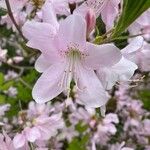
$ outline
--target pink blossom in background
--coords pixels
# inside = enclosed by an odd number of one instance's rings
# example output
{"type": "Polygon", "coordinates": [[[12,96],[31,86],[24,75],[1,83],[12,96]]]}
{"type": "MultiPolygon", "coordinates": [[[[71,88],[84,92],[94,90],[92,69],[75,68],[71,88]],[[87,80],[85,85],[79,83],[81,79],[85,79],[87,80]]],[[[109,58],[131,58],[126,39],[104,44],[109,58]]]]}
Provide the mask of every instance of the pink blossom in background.
{"type": "Polygon", "coordinates": [[[14,149],[13,143],[10,137],[4,132],[2,133],[4,134],[0,134],[0,150],[15,150],[15,147],[14,149]]]}
{"type": "MultiPolygon", "coordinates": [[[[24,121],[22,117],[23,114],[20,114],[19,123],[23,128],[23,129],[21,132],[21,133],[16,134],[13,140],[14,146],[16,148],[21,148],[29,144],[27,143],[29,142],[35,142],[42,139],[43,140],[47,140],[56,135],[57,134],[57,130],[63,128],[64,126],[64,124],[60,114],[54,114],[50,115],[50,108],[48,104],[41,104],[43,105],[36,104],[33,102],[32,101],[29,105],[29,109],[27,112],[27,117],[24,121]]],[[[24,113],[23,111],[22,113],[24,113]]]]}
{"type": "Polygon", "coordinates": [[[1,63],[1,62],[6,60],[7,50],[2,50],[0,47],[0,65],[1,63]]]}
{"type": "Polygon", "coordinates": [[[150,19],[149,21],[150,15],[150,9],[149,9],[141,15],[129,28],[129,32],[134,35],[136,34],[143,33],[143,37],[145,37],[148,41],[150,38],[150,19]]]}

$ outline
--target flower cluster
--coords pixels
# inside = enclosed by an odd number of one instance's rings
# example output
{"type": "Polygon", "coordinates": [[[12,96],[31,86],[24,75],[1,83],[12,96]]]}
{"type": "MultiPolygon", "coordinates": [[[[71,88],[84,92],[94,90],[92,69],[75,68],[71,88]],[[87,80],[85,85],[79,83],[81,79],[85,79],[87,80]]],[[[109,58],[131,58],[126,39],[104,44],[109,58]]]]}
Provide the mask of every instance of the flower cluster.
{"type": "Polygon", "coordinates": [[[0,0],[0,132],[0,150],[64,150],[62,149],[72,150],[150,150],[150,115],[149,111],[150,105],[149,101],[150,97],[149,91],[150,87],[150,18],[150,4],[142,0],[132,12],[128,5],[133,3],[129,1],[122,0],[0,0]],[[131,15],[125,24],[121,24],[124,18],[130,11],[131,15]],[[137,13],[137,8],[140,9],[137,13]]]}

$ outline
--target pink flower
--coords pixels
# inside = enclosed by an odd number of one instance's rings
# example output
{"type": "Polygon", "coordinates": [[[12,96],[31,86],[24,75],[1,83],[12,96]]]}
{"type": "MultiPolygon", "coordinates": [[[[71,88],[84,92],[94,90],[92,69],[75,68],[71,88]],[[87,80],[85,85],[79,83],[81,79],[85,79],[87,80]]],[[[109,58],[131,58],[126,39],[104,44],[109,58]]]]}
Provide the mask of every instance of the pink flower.
{"type": "Polygon", "coordinates": [[[0,105],[0,117],[4,115],[6,111],[8,111],[11,105],[9,104],[3,104],[5,105],[0,105]]]}
{"type": "Polygon", "coordinates": [[[119,119],[117,115],[117,114],[110,113],[108,114],[107,114],[105,118],[103,120],[104,123],[106,124],[113,123],[117,123],[115,124],[119,123],[119,119]]]}
{"type": "Polygon", "coordinates": [[[0,134],[0,150],[15,150],[15,149],[12,142],[11,138],[3,131],[3,134],[0,134]]]}
{"type": "Polygon", "coordinates": [[[50,117],[42,115],[36,118],[31,118],[34,120],[26,122],[26,126],[22,132],[18,134],[14,137],[13,141],[15,148],[21,148],[27,144],[29,142],[36,142],[38,140],[47,140],[51,138],[53,136],[57,134],[57,130],[62,128],[64,124],[61,118],[61,114],[57,114],[50,116],[50,117]]]}
{"type": "Polygon", "coordinates": [[[2,50],[0,47],[0,64],[1,62],[6,60],[7,50],[2,50]]]}
{"type": "Polygon", "coordinates": [[[101,83],[98,79],[93,70],[101,66],[111,66],[118,62],[121,58],[121,54],[119,50],[113,44],[95,45],[86,41],[86,22],[81,16],[77,15],[71,15],[61,22],[58,33],[53,39],[50,35],[51,31],[50,25],[45,26],[45,24],[37,26],[34,26],[34,24],[29,28],[27,23],[23,29],[24,35],[29,39],[28,46],[39,49],[43,53],[39,64],[39,68],[43,71],[42,75],[34,86],[32,94],[34,99],[39,103],[43,103],[48,101],[54,98],[58,95],[63,91],[67,91],[69,97],[70,89],[70,84],[73,78],[76,84],[78,98],[84,105],[88,105],[91,107],[98,107],[103,105],[108,101],[108,96],[105,91],[101,83]],[[44,43],[38,42],[37,43],[38,39],[44,43]],[[112,57],[111,61],[109,58],[112,57]]]}

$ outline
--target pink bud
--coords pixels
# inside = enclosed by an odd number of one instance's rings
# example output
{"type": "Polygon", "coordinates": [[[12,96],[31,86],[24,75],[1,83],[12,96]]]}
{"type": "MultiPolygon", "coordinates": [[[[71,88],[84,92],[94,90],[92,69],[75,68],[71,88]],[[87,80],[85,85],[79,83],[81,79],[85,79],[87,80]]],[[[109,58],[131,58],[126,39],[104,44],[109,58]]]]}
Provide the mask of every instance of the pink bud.
{"type": "Polygon", "coordinates": [[[96,23],[96,16],[93,10],[91,9],[89,9],[86,14],[85,18],[87,23],[87,35],[88,35],[94,30],[96,23]]]}

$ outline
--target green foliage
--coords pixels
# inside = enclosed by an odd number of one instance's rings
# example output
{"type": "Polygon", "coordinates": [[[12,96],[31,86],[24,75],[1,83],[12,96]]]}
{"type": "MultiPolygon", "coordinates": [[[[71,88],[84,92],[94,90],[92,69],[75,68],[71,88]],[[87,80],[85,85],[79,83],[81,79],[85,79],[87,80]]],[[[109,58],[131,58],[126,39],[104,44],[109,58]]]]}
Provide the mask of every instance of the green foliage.
{"type": "Polygon", "coordinates": [[[77,137],[73,139],[69,145],[70,146],[66,149],[69,150],[86,150],[86,144],[88,143],[90,136],[89,138],[89,134],[86,134],[80,138],[77,137]]]}
{"type": "Polygon", "coordinates": [[[126,29],[145,11],[150,7],[150,0],[123,0],[123,8],[122,13],[116,26],[113,34],[113,37],[117,37],[119,35],[126,29]]]}
{"type": "Polygon", "coordinates": [[[0,87],[2,85],[4,81],[4,77],[3,73],[0,73],[0,87]]]}
{"type": "Polygon", "coordinates": [[[19,111],[21,110],[20,105],[21,103],[22,107],[22,108],[26,108],[28,104],[28,102],[32,100],[32,94],[31,96],[32,89],[33,83],[34,85],[36,78],[37,80],[38,74],[35,70],[29,70],[31,71],[26,71],[22,76],[21,78],[16,79],[8,81],[5,81],[4,78],[4,74],[2,73],[0,73],[0,104],[8,103],[11,104],[11,107],[8,113],[7,114],[8,117],[11,117],[18,114],[19,111]],[[17,89],[18,93],[16,96],[17,97],[10,97],[6,94],[4,93],[11,87],[15,87],[17,89]],[[31,88],[29,87],[30,85],[31,87],[31,88]],[[25,85],[26,84],[28,85],[25,85]]]}
{"type": "Polygon", "coordinates": [[[82,121],[80,122],[76,125],[76,130],[80,133],[82,133],[88,129],[88,125],[84,124],[83,123],[82,121]]]}
{"type": "Polygon", "coordinates": [[[142,101],[144,105],[144,108],[148,110],[149,112],[150,110],[150,90],[148,89],[146,89],[139,92],[139,97],[142,101]]]}
{"type": "Polygon", "coordinates": [[[5,25],[0,25],[0,37],[4,37],[2,38],[6,37],[4,38],[10,37],[13,32],[12,33],[12,29],[7,29],[5,25]]]}
{"type": "Polygon", "coordinates": [[[0,7],[0,16],[3,16],[7,14],[7,11],[4,9],[0,7]]]}

